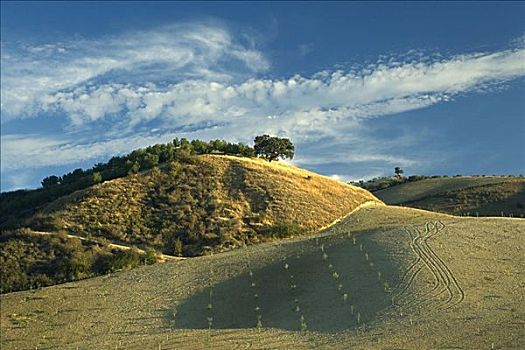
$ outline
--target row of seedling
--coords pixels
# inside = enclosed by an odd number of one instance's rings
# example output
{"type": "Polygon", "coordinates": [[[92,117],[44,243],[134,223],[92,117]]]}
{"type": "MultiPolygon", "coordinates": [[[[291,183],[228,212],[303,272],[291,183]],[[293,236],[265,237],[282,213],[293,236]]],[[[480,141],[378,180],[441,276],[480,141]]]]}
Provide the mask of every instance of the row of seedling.
{"type": "MultiPolygon", "coordinates": [[[[320,244],[320,249],[322,253],[322,258],[328,269],[330,274],[336,285],[337,291],[341,296],[344,307],[349,307],[351,315],[355,316],[357,324],[360,324],[361,320],[361,314],[356,308],[354,304],[350,303],[349,297],[349,293],[344,287],[343,283],[342,283],[340,274],[336,270],[334,265],[330,262],[329,257],[325,249],[324,244],[320,244]]],[[[316,244],[319,244],[319,242],[316,238],[316,244]]]]}
{"type": "Polygon", "coordinates": [[[262,318],[259,295],[258,295],[255,281],[253,272],[250,270],[248,274],[251,286],[252,294],[254,299],[255,309],[254,309],[256,317],[256,328],[260,331],[262,327],[262,318]]]}
{"type": "Polygon", "coordinates": [[[384,292],[386,293],[390,293],[391,292],[391,288],[383,273],[379,270],[375,263],[373,262],[369,253],[361,242],[359,245],[356,238],[354,235],[348,234],[349,238],[351,235],[353,246],[357,247],[358,246],[359,247],[359,251],[362,253],[365,260],[368,264],[370,268],[376,271],[378,280],[381,284],[384,292]]]}
{"type": "Polygon", "coordinates": [[[213,327],[214,316],[213,307],[213,287],[210,286],[209,294],[208,298],[207,313],[208,333],[208,340],[210,343],[211,339],[211,330],[213,327]]]}
{"type": "MultiPolygon", "coordinates": [[[[376,265],[372,260],[368,252],[362,243],[358,245],[356,237],[352,235],[352,241],[354,246],[358,246],[359,246],[359,251],[363,253],[364,258],[368,263],[369,266],[377,271],[378,280],[382,285],[384,293],[391,294],[392,290],[389,283],[385,278],[384,274],[379,270],[376,265]]],[[[392,306],[395,306],[394,297],[393,295],[391,299],[392,306]]],[[[413,320],[410,316],[409,321],[411,326],[413,326],[413,320]]],[[[400,310],[400,316],[403,316],[403,312],[404,311],[400,310]]],[[[349,236],[350,238],[350,233],[349,236]]]]}
{"type": "Polygon", "coordinates": [[[294,299],[293,301],[292,310],[299,315],[299,323],[301,332],[306,332],[308,328],[306,320],[302,312],[302,309],[298,298],[297,287],[297,283],[294,276],[291,272],[290,266],[285,258],[283,261],[283,268],[287,273],[289,277],[289,286],[291,294],[294,299]]]}

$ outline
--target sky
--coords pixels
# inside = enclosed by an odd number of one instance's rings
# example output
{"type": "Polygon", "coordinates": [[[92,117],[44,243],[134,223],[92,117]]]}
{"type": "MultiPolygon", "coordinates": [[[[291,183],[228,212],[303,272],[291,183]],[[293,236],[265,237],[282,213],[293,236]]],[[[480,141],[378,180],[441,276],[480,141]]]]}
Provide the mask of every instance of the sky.
{"type": "Polygon", "coordinates": [[[85,168],[140,147],[184,137],[190,139],[220,139],[251,144],[255,136],[265,133],[291,139],[296,146],[295,165],[346,181],[393,175],[394,166],[402,167],[407,175],[525,174],[525,2],[126,2],[1,2],[1,191],[39,187],[42,178],[52,174],[60,175],[79,167],[85,168]]]}

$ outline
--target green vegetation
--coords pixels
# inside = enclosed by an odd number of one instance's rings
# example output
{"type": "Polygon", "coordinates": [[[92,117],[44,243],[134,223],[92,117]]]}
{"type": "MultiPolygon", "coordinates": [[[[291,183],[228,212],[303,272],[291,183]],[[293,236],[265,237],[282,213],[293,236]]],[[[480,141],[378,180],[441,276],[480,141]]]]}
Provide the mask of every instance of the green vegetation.
{"type": "Polygon", "coordinates": [[[290,223],[277,223],[265,231],[265,235],[275,238],[284,238],[305,233],[307,230],[300,226],[296,224],[290,223]]]}
{"type": "Polygon", "coordinates": [[[25,228],[11,231],[3,231],[0,237],[0,269],[1,275],[0,292],[3,293],[47,286],[60,283],[82,279],[120,270],[129,269],[140,265],[156,263],[156,251],[149,251],[144,255],[135,250],[113,250],[103,245],[68,237],[62,233],[54,235],[41,235],[33,233],[25,228]]]}
{"type": "Polygon", "coordinates": [[[157,250],[171,256],[192,256],[203,255],[270,240],[311,232],[329,224],[365,202],[380,202],[366,191],[280,162],[268,162],[264,156],[259,159],[252,157],[255,153],[250,147],[218,141],[209,142],[177,140],[170,144],[158,145],[135,151],[124,157],[115,157],[106,164],[100,164],[87,171],[79,169],[60,177],[50,176],[43,180],[43,188],[31,191],[19,191],[2,194],[0,224],[2,230],[2,267],[6,277],[2,282],[1,293],[49,285],[90,277],[157,261],[157,250]],[[236,156],[217,154],[224,152],[240,154],[236,156]],[[108,247],[118,247],[114,252],[108,247]]]}
{"type": "Polygon", "coordinates": [[[151,169],[156,166],[174,161],[191,164],[192,156],[200,154],[220,154],[235,155],[245,157],[251,157],[255,156],[254,149],[241,143],[234,144],[221,140],[213,140],[209,142],[198,140],[189,141],[185,138],[179,139],[175,138],[172,142],[165,144],[158,144],[145,148],[135,150],[126,155],[113,157],[106,163],[98,163],[88,170],[77,169],[61,176],[51,175],[42,180],[42,188],[34,190],[20,190],[0,194],[0,225],[4,227],[15,227],[20,224],[19,219],[21,215],[34,213],[37,207],[54,200],[60,197],[105,181],[122,177],[151,169]]]}
{"type": "Polygon", "coordinates": [[[280,158],[286,158],[293,159],[295,149],[294,146],[290,140],[286,138],[272,137],[267,135],[256,136],[255,140],[254,151],[256,155],[261,157],[271,162],[273,160],[277,160],[280,158]]]}
{"type": "Polygon", "coordinates": [[[41,180],[42,188],[34,190],[22,190],[0,193],[0,227],[20,227],[20,217],[30,215],[36,212],[39,207],[56,199],[82,189],[110,180],[152,169],[160,165],[165,165],[175,161],[181,164],[191,164],[195,155],[212,154],[233,155],[241,157],[250,157],[259,156],[271,162],[280,158],[293,158],[295,148],[289,139],[261,135],[255,138],[255,148],[239,143],[232,143],[222,140],[214,140],[207,142],[200,140],[189,141],[184,138],[180,139],[176,138],[171,143],[159,144],[135,150],[126,155],[113,157],[106,163],[95,164],[92,168],[84,170],[79,168],[61,176],[51,175],[41,180]]]}
{"type": "Polygon", "coordinates": [[[412,175],[407,177],[401,176],[402,172],[398,175],[396,172],[396,176],[392,177],[379,177],[375,178],[365,181],[351,182],[352,185],[361,187],[369,191],[374,192],[392,187],[398,185],[410,182],[414,182],[432,178],[446,178],[449,176],[434,176],[416,175],[412,175]]]}

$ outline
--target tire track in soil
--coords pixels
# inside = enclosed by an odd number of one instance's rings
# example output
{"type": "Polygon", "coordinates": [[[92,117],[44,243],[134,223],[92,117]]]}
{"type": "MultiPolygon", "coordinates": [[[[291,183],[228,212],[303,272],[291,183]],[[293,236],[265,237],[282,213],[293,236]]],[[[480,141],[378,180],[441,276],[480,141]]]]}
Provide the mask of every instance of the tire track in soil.
{"type": "Polygon", "coordinates": [[[414,239],[409,231],[405,229],[404,231],[409,235],[411,243],[410,246],[413,252],[417,256],[414,260],[409,266],[405,272],[402,276],[399,283],[393,291],[393,295],[399,295],[399,296],[403,295],[406,290],[413,279],[419,273],[422,268],[420,264],[421,260],[420,256],[414,247],[414,239]],[[408,275],[410,275],[407,282],[406,280],[408,275]],[[412,274],[412,272],[415,268],[415,270],[412,274]]]}
{"type": "MultiPolygon", "coordinates": [[[[441,257],[438,256],[430,245],[426,244],[426,247],[429,251],[434,257],[441,265],[445,273],[448,277],[449,281],[451,281],[454,287],[457,291],[459,295],[458,300],[452,305],[447,305],[444,309],[448,309],[460,303],[464,300],[465,296],[464,290],[460,286],[456,278],[448,266],[441,257]]],[[[434,225],[440,224],[442,227],[441,231],[446,228],[445,224],[441,221],[437,221],[434,225]]]]}
{"type": "MultiPolygon", "coordinates": [[[[434,299],[438,298],[441,294],[446,293],[448,294],[445,304],[449,304],[453,297],[453,293],[450,287],[450,279],[440,264],[436,260],[434,255],[429,252],[427,240],[438,234],[441,230],[437,226],[432,223],[428,222],[425,225],[425,232],[429,233],[424,236],[419,246],[420,249],[426,259],[424,261],[431,272],[438,277],[439,284],[435,285],[433,289],[420,296],[421,300],[409,304],[409,308],[419,307],[434,299]],[[438,293],[433,293],[438,289],[441,284],[442,287],[438,293]]],[[[421,237],[421,230],[414,228],[418,233],[421,237]]]]}
{"type": "Polygon", "coordinates": [[[417,257],[410,265],[402,276],[401,281],[396,288],[396,296],[392,298],[394,306],[402,307],[411,309],[435,302],[434,300],[444,293],[447,293],[447,298],[438,309],[448,309],[464,301],[465,295],[457,280],[448,266],[441,257],[436,254],[434,250],[428,243],[429,239],[444,231],[446,227],[442,221],[436,222],[426,222],[424,232],[416,227],[406,227],[405,230],[411,239],[411,249],[417,257]],[[410,296],[405,296],[408,290],[423,267],[427,267],[434,278],[434,285],[431,289],[419,297],[423,299],[418,302],[410,299],[410,296]],[[412,235],[412,229],[416,234],[412,235]],[[454,297],[458,299],[453,302],[454,297]],[[434,292],[439,289],[439,292],[434,292]]]}
{"type": "MultiPolygon", "coordinates": [[[[448,294],[447,300],[438,309],[448,309],[458,304],[463,301],[464,297],[464,292],[458,283],[455,277],[449,268],[446,264],[435,252],[425,240],[424,248],[428,253],[442,272],[445,277],[445,287],[448,294]],[[459,299],[452,303],[452,300],[456,297],[459,299]],[[454,286],[454,292],[451,287],[451,283],[454,286]]],[[[437,222],[432,224],[439,230],[444,230],[445,226],[442,222],[437,222]],[[440,229],[438,225],[441,225],[441,229],[440,229]]],[[[436,297],[442,294],[445,290],[444,289],[441,293],[435,296],[436,297]]]]}
{"type": "MultiPolygon", "coordinates": [[[[402,288],[398,287],[403,284],[404,280],[402,279],[395,292],[398,296],[393,298],[402,301],[407,299],[411,296],[404,296],[413,283],[415,279],[424,267],[428,265],[425,259],[427,255],[423,254],[423,253],[419,243],[421,239],[421,232],[415,229],[413,230],[416,232],[413,236],[410,227],[405,227],[405,232],[411,237],[411,242],[410,246],[412,250],[417,257],[413,264],[409,268],[409,270],[417,266],[418,266],[414,273],[411,275],[402,288]]],[[[433,291],[437,288],[439,284],[439,280],[438,276],[430,266],[429,268],[434,278],[434,284],[433,291]]],[[[428,227],[426,226],[425,237],[428,233],[428,227]]],[[[407,274],[405,272],[404,278],[407,274]]]]}

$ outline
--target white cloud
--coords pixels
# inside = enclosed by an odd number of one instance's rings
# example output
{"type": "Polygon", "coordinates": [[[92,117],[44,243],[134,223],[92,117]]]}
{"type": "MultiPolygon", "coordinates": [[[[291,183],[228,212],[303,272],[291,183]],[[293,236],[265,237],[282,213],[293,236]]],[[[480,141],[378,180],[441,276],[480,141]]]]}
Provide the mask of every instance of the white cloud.
{"type": "Polygon", "coordinates": [[[2,121],[44,115],[65,114],[69,124],[63,126],[71,135],[49,138],[36,135],[4,135],[2,141],[2,169],[19,169],[33,164],[40,166],[70,163],[119,153],[184,135],[190,138],[219,138],[247,142],[255,135],[263,132],[290,137],[301,147],[295,164],[315,166],[337,162],[360,163],[377,162],[407,166],[418,161],[398,154],[382,140],[363,140],[363,120],[414,110],[446,102],[464,93],[486,90],[525,75],[525,50],[521,44],[518,48],[494,52],[467,54],[452,56],[381,57],[377,63],[357,69],[318,72],[309,77],[295,75],[279,79],[265,78],[260,74],[269,70],[270,64],[262,53],[251,44],[241,45],[252,40],[239,40],[224,26],[216,24],[186,24],[92,40],[81,40],[24,47],[2,47],[2,121]],[[151,123],[165,132],[155,135],[144,132],[151,123]],[[324,139],[325,150],[318,148],[315,142],[324,139]],[[101,131],[99,125],[104,125],[104,132],[94,138],[93,133],[101,131]],[[341,151],[333,152],[335,146],[341,151]]]}
{"type": "Polygon", "coordinates": [[[391,66],[380,64],[357,73],[338,71],[306,77],[296,76],[281,80],[261,79],[252,78],[239,83],[224,81],[210,81],[203,78],[164,84],[149,82],[144,84],[124,83],[87,84],[46,95],[42,98],[33,100],[26,98],[24,102],[42,113],[57,111],[66,113],[75,126],[97,121],[106,116],[119,115],[122,120],[127,120],[131,126],[159,118],[174,126],[190,118],[193,122],[211,119],[239,124],[247,123],[251,125],[255,122],[262,127],[275,132],[307,131],[313,129],[333,128],[334,124],[346,120],[383,116],[425,107],[448,100],[458,94],[478,89],[491,84],[504,82],[525,75],[525,50],[520,49],[487,54],[463,55],[436,62],[422,63],[415,62],[391,66]]]}
{"type": "Polygon", "coordinates": [[[227,81],[244,74],[264,71],[269,68],[269,63],[260,52],[243,46],[236,42],[226,27],[216,24],[201,24],[171,25],[154,30],[129,33],[97,40],[77,39],[63,43],[51,43],[35,46],[16,46],[11,43],[2,43],[2,120],[39,114],[42,103],[46,105],[46,99],[62,90],[72,90],[78,85],[108,81],[129,81],[145,83],[152,81],[160,82],[193,78],[227,81]]]}

